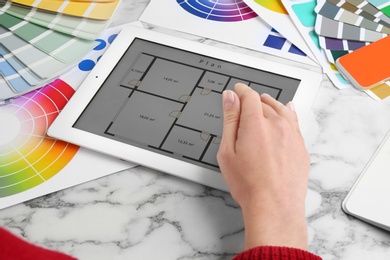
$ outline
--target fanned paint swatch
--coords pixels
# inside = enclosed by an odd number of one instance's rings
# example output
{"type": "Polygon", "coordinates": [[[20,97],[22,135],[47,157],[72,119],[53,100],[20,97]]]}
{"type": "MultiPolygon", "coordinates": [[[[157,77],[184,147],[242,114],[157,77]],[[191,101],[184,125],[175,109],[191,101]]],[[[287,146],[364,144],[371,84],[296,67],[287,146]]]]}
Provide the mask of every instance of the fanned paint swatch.
{"type": "Polygon", "coordinates": [[[332,38],[321,36],[319,36],[320,44],[320,45],[323,49],[336,50],[342,50],[353,51],[365,46],[366,46],[370,43],[369,42],[365,42],[348,40],[342,39],[332,38]]]}
{"type": "Polygon", "coordinates": [[[381,13],[378,12],[375,16],[382,17],[390,22],[390,2],[387,0],[367,0],[369,1],[361,0],[348,0],[356,3],[363,7],[369,6],[373,6],[374,7],[378,10],[380,10],[381,13]],[[387,19],[383,16],[387,16],[387,19]]]}
{"type": "MultiPolygon", "coordinates": [[[[28,71],[25,66],[18,58],[13,55],[5,48],[3,44],[0,43],[0,54],[2,57],[2,61],[6,62],[8,64],[0,65],[0,70],[7,70],[6,67],[10,65],[10,69],[14,70],[16,74],[15,73],[15,77],[21,77],[30,85],[34,85],[38,83],[39,81],[35,78],[33,74],[28,71]]],[[[4,72],[3,72],[3,76],[4,76],[8,73],[4,72]]]]}
{"type": "Polygon", "coordinates": [[[119,0],[115,0],[111,2],[106,2],[74,1],[52,0],[43,0],[39,1],[33,0],[12,0],[13,3],[34,7],[43,10],[47,11],[60,13],[68,15],[88,18],[95,19],[101,19],[103,20],[110,19],[115,12],[119,4],[119,0]]]}
{"type": "Polygon", "coordinates": [[[343,89],[351,87],[351,85],[337,70],[334,64],[329,62],[324,51],[323,52],[319,42],[319,37],[314,28],[316,20],[316,14],[314,10],[316,6],[316,0],[282,0],[282,1],[290,16],[308,45],[317,59],[320,63],[323,69],[324,73],[326,73],[335,86],[340,89],[343,89]]]}
{"type": "Polygon", "coordinates": [[[9,103],[14,98],[43,86],[57,77],[76,64],[87,53],[100,43],[94,40],[109,26],[112,17],[120,1],[116,0],[103,0],[97,1],[81,0],[50,0],[36,1],[24,0],[10,1],[0,0],[0,105],[9,103]]]}
{"type": "Polygon", "coordinates": [[[316,34],[324,36],[334,38],[361,41],[373,42],[383,38],[387,36],[387,34],[381,33],[374,31],[344,23],[334,20],[328,18],[320,15],[318,15],[316,21],[315,28],[316,34]]]}
{"type": "Polygon", "coordinates": [[[66,34],[61,33],[28,22],[3,12],[4,13],[0,13],[0,25],[11,31],[16,35],[48,54],[63,62],[70,64],[74,64],[76,62],[96,46],[96,42],[82,39],[66,34]]]}
{"type": "Polygon", "coordinates": [[[9,32],[4,28],[0,26],[0,36],[1,42],[5,48],[21,61],[22,61],[26,68],[33,72],[38,78],[38,79],[43,80],[51,77],[51,75],[59,73],[63,70],[68,67],[68,65],[44,52],[32,45],[30,45],[22,39],[9,32]]]}
{"type": "Polygon", "coordinates": [[[255,12],[267,23],[292,43],[303,52],[309,56],[312,60],[316,61],[315,57],[308,46],[291,19],[287,11],[282,4],[281,0],[270,1],[266,0],[244,0],[247,5],[255,12]]]}
{"type": "MultiPolygon", "coordinates": [[[[390,18],[382,10],[384,3],[382,0],[377,1],[375,0],[370,1],[360,0],[321,0],[316,4],[315,11],[316,13],[315,32],[318,37],[321,49],[330,65],[336,69],[335,65],[337,59],[358,49],[366,46],[389,35],[390,31],[390,18]],[[382,8],[377,8],[379,6],[382,8]]],[[[383,99],[390,95],[390,81],[379,85],[365,91],[368,95],[378,100],[383,99]]],[[[385,5],[388,5],[387,0],[385,5]]]]}
{"type": "Polygon", "coordinates": [[[102,31],[106,29],[110,23],[110,20],[100,20],[84,18],[76,19],[72,16],[64,15],[60,13],[48,12],[42,11],[38,9],[32,9],[22,5],[16,4],[11,2],[7,2],[7,4],[0,10],[11,15],[43,27],[49,28],[56,31],[66,34],[89,40],[94,40],[99,37],[102,31]]]}
{"type": "Polygon", "coordinates": [[[390,27],[383,26],[383,25],[368,19],[364,17],[348,11],[330,3],[325,1],[325,2],[318,4],[315,10],[317,14],[334,20],[369,30],[378,32],[388,34],[390,33],[390,27]]]}
{"type": "MultiPolygon", "coordinates": [[[[56,59],[35,47],[27,43],[4,28],[0,26],[0,39],[4,55],[3,57],[17,72],[20,78],[27,82],[26,84],[14,84],[9,82],[11,78],[7,77],[0,81],[0,99],[4,100],[14,96],[22,94],[32,90],[41,84],[48,81],[54,75],[60,75],[68,66],[68,65],[56,59]]],[[[4,62],[1,67],[5,66],[4,62]]],[[[14,74],[15,78],[18,75],[14,74]]]]}

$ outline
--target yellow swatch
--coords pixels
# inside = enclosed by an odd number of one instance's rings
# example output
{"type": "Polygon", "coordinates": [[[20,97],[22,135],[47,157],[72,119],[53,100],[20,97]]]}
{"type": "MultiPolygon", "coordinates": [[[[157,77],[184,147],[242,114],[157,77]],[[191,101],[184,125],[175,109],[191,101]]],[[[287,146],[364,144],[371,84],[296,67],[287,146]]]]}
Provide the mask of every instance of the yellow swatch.
{"type": "MultiPolygon", "coordinates": [[[[91,2],[91,0],[70,0],[68,1],[75,2],[91,2]]],[[[94,2],[112,2],[116,0],[114,0],[94,0],[94,2]]]]}
{"type": "Polygon", "coordinates": [[[383,83],[371,88],[369,91],[370,91],[380,99],[382,100],[390,96],[390,82],[385,82],[387,83],[383,83]]]}
{"type": "Polygon", "coordinates": [[[95,1],[75,1],[53,0],[12,0],[13,3],[34,7],[42,10],[60,13],[68,15],[88,18],[93,19],[106,20],[111,18],[115,11],[118,5],[120,0],[115,0],[108,2],[99,0],[95,1]]]}

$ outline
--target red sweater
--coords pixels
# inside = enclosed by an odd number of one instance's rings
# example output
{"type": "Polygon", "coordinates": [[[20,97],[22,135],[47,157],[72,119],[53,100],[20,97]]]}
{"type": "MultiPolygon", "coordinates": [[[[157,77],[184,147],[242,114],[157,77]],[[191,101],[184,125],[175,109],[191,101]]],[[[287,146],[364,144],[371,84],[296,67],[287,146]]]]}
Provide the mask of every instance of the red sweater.
{"type": "Polygon", "coordinates": [[[233,260],[321,260],[322,258],[309,252],[300,249],[284,247],[274,246],[260,246],[245,251],[237,255],[233,260]]]}
{"type": "MultiPolygon", "coordinates": [[[[40,247],[27,242],[19,238],[2,228],[0,228],[0,259],[15,260],[29,260],[33,259],[46,260],[74,260],[76,259],[65,254],[40,247]]],[[[321,260],[321,258],[308,252],[299,249],[283,247],[265,246],[257,247],[243,252],[236,256],[234,260],[305,260],[321,260]]]]}
{"type": "Polygon", "coordinates": [[[23,240],[17,237],[4,229],[0,227],[0,259],[15,260],[29,260],[33,259],[46,260],[75,260],[75,258],[69,256],[62,253],[50,250],[34,245],[23,240]]]}

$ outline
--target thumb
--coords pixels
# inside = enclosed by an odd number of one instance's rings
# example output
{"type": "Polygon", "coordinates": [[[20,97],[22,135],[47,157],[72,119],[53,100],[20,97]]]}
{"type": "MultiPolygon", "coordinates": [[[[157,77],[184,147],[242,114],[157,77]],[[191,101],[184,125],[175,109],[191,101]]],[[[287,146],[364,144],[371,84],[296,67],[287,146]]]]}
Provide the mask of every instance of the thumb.
{"type": "Polygon", "coordinates": [[[236,93],[230,90],[225,90],[222,95],[223,111],[224,118],[223,129],[223,133],[220,148],[223,149],[227,149],[224,151],[231,151],[229,152],[235,151],[235,142],[236,142],[239,123],[240,113],[240,102],[239,98],[236,93]]]}

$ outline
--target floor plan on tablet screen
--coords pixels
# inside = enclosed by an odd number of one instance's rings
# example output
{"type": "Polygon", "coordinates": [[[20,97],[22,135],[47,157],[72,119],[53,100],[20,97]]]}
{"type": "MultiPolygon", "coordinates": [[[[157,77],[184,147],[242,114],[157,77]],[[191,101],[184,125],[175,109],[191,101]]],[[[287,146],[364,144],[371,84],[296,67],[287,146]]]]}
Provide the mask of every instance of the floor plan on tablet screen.
{"type": "Polygon", "coordinates": [[[223,114],[221,93],[226,89],[232,89],[235,84],[239,82],[247,84],[260,93],[267,93],[284,103],[292,100],[299,85],[300,80],[255,69],[155,43],[140,39],[136,39],[118,63],[115,68],[78,119],[73,127],[179,159],[197,164],[215,170],[219,170],[216,157],[222,133],[223,114]]]}

